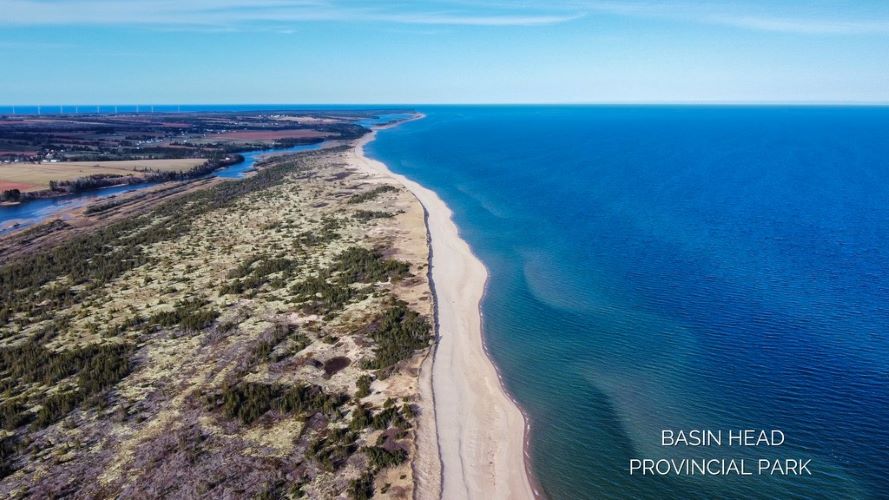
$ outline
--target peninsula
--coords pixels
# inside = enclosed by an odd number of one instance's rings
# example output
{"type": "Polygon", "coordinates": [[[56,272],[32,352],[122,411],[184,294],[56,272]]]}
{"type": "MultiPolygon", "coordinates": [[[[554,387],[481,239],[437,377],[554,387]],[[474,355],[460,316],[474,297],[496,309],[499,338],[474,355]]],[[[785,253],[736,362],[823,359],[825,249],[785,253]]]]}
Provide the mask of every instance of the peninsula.
{"type": "Polygon", "coordinates": [[[434,194],[363,155],[363,147],[375,134],[364,130],[359,139],[328,137],[318,150],[268,157],[245,179],[183,178],[72,209],[39,225],[0,238],[0,381],[3,385],[0,490],[2,496],[219,496],[286,498],[533,498],[524,462],[525,423],[522,414],[502,390],[496,370],[484,352],[478,309],[487,273],[458,234],[445,204],[434,194]]]}

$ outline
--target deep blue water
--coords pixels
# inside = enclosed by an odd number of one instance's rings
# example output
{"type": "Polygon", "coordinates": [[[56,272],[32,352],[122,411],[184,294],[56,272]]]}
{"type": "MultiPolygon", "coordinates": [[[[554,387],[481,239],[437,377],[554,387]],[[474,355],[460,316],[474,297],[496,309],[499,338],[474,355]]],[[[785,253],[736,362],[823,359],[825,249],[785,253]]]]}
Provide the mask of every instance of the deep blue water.
{"type": "Polygon", "coordinates": [[[483,308],[486,340],[510,390],[532,417],[532,470],[552,498],[762,498],[766,497],[865,498],[889,495],[889,342],[889,108],[849,107],[435,107],[423,110],[427,118],[381,132],[368,151],[398,171],[437,191],[453,210],[461,232],[491,272],[483,308]],[[628,475],[629,458],[811,458],[812,477],[745,477],[643,478],[628,475]],[[778,448],[665,448],[660,445],[660,429],[719,429],[758,428],[783,430],[787,442],[778,448]]]}

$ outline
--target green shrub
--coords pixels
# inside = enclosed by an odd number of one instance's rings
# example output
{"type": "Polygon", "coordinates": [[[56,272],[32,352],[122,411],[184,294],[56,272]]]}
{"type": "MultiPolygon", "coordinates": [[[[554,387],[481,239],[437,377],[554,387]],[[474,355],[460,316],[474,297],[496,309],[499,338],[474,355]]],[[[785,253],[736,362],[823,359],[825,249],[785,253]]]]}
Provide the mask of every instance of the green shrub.
{"type": "Polygon", "coordinates": [[[384,184],[365,192],[354,195],[348,200],[348,204],[356,204],[372,200],[382,194],[389,192],[394,192],[398,191],[398,188],[392,185],[384,184]]]}
{"type": "Polygon", "coordinates": [[[0,405],[0,424],[5,429],[11,431],[19,427],[28,423],[33,419],[33,415],[26,411],[27,409],[20,401],[9,401],[0,405]]]}
{"type": "Polygon", "coordinates": [[[85,399],[85,395],[82,391],[76,390],[75,391],[58,394],[49,397],[44,400],[33,424],[35,428],[43,428],[59,420],[72,411],[79,403],[85,399]]]}
{"type": "Polygon", "coordinates": [[[373,497],[374,493],[374,475],[367,471],[358,478],[351,480],[348,492],[350,499],[355,500],[367,500],[373,497]]]}
{"type": "Polygon", "coordinates": [[[330,269],[330,273],[337,276],[341,282],[346,284],[357,283],[370,283],[391,280],[396,281],[405,277],[410,276],[409,265],[405,262],[384,258],[380,252],[360,247],[351,247],[338,255],[330,269]]]}
{"type": "Polygon", "coordinates": [[[362,398],[370,394],[370,388],[372,380],[370,376],[365,374],[359,377],[356,383],[357,388],[356,397],[362,398]]]}
{"type": "Polygon", "coordinates": [[[1,480],[10,475],[15,471],[12,458],[17,451],[20,445],[19,439],[15,436],[9,436],[7,437],[0,438],[0,480],[1,480]]]}
{"type": "Polygon", "coordinates": [[[416,312],[408,308],[406,303],[398,301],[373,321],[369,327],[370,335],[376,342],[374,359],[364,363],[366,368],[377,369],[387,368],[406,358],[410,357],[416,350],[427,346],[431,336],[431,327],[428,321],[416,312]]]}
{"type": "Polygon", "coordinates": [[[353,412],[349,426],[352,431],[359,431],[367,427],[371,423],[372,415],[370,411],[360,403],[353,412]]]}
{"type": "Polygon", "coordinates": [[[306,452],[306,457],[318,461],[324,470],[332,472],[338,469],[357,449],[355,442],[357,438],[357,434],[345,428],[336,428],[329,432],[327,436],[319,437],[309,443],[306,452]]]}
{"type": "Polygon", "coordinates": [[[381,447],[371,446],[364,448],[364,451],[368,457],[370,462],[374,469],[379,470],[391,466],[399,465],[400,464],[407,460],[407,453],[401,449],[397,449],[391,452],[381,447]]]}
{"type": "Polygon", "coordinates": [[[290,292],[295,295],[294,301],[304,303],[303,311],[309,314],[323,314],[341,309],[357,295],[357,290],[342,284],[329,282],[325,276],[308,278],[296,284],[290,288],[290,292]]]}
{"type": "Polygon", "coordinates": [[[215,319],[219,317],[219,312],[211,309],[204,309],[208,302],[200,299],[190,299],[178,302],[172,311],[162,311],[155,314],[148,320],[151,324],[163,327],[168,327],[179,326],[188,331],[196,331],[209,327],[215,319]]]}
{"type": "MultiPolygon", "coordinates": [[[[314,385],[304,385],[288,386],[277,384],[268,384],[245,382],[224,387],[221,393],[221,411],[229,418],[237,418],[242,424],[249,425],[272,409],[285,414],[295,414],[299,416],[310,416],[320,412],[328,415],[333,414],[336,409],[348,400],[347,396],[339,394],[326,394],[321,387],[314,385]]],[[[214,395],[207,399],[211,407],[217,406],[217,401],[214,395]]]]}
{"type": "Polygon", "coordinates": [[[276,396],[274,387],[270,385],[253,383],[247,383],[228,388],[223,391],[223,399],[222,410],[228,418],[237,418],[244,424],[250,424],[270,410],[276,396]]]}
{"type": "Polygon", "coordinates": [[[391,218],[395,216],[395,213],[390,212],[380,211],[359,210],[354,213],[354,218],[360,222],[366,222],[374,219],[391,218]]]}
{"type": "Polygon", "coordinates": [[[230,271],[227,276],[232,280],[221,287],[220,294],[241,294],[249,290],[255,290],[270,282],[269,275],[281,273],[283,278],[291,277],[298,266],[295,260],[289,258],[279,257],[271,258],[267,256],[254,256],[241,264],[236,268],[230,271]]]}

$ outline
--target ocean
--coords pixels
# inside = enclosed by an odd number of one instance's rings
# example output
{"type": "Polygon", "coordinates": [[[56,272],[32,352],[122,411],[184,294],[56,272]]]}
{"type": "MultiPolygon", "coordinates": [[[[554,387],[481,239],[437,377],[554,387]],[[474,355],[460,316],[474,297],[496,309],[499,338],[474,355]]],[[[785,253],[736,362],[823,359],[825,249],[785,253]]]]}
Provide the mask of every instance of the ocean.
{"type": "Polygon", "coordinates": [[[889,107],[603,106],[444,106],[420,108],[428,117],[380,132],[367,153],[438,193],[452,209],[462,235],[491,272],[482,310],[486,342],[509,390],[531,418],[531,470],[550,498],[876,498],[889,493],[889,334],[889,107]],[[694,429],[728,433],[745,429],[781,430],[784,443],[750,445],[664,446],[663,432],[694,429]],[[629,473],[634,460],[744,461],[751,474],[629,473]],[[807,460],[812,475],[789,473],[788,460],[807,460]],[[757,471],[759,460],[768,460],[769,470],[757,471]]]}

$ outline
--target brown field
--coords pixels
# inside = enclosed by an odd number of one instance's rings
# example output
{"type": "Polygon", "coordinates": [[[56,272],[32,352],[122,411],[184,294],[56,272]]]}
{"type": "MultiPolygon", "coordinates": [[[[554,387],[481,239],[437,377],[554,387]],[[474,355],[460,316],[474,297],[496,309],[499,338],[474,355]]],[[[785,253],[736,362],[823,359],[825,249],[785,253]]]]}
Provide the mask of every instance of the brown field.
{"type": "Polygon", "coordinates": [[[40,186],[25,183],[17,182],[7,182],[0,179],[0,191],[4,191],[8,190],[17,189],[24,192],[28,191],[32,191],[40,188],[40,186]]]}
{"type": "Polygon", "coordinates": [[[183,159],[143,160],[121,161],[75,162],[45,163],[41,164],[25,163],[13,163],[0,165],[0,187],[9,184],[22,184],[30,187],[27,188],[16,187],[24,192],[48,189],[50,181],[60,181],[71,180],[92,175],[131,175],[145,169],[164,172],[171,171],[183,171],[202,164],[207,160],[198,158],[183,159]]]}
{"type": "Polygon", "coordinates": [[[327,137],[328,134],[314,130],[302,129],[291,129],[289,130],[247,131],[237,131],[211,135],[207,137],[208,140],[217,141],[223,140],[238,141],[270,141],[282,139],[327,137]]]}

